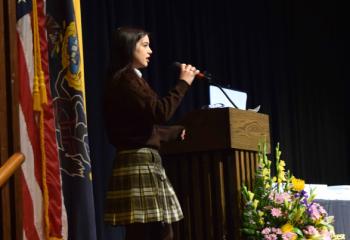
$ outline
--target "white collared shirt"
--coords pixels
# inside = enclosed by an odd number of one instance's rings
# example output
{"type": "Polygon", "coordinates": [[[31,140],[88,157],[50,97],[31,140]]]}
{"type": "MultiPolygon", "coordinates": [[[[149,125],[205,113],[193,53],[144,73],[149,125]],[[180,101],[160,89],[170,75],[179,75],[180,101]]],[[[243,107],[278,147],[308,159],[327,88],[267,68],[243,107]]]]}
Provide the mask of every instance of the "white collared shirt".
{"type": "Polygon", "coordinates": [[[141,71],[135,68],[134,69],[135,73],[139,76],[137,77],[140,77],[141,79],[142,75],[141,71]]]}

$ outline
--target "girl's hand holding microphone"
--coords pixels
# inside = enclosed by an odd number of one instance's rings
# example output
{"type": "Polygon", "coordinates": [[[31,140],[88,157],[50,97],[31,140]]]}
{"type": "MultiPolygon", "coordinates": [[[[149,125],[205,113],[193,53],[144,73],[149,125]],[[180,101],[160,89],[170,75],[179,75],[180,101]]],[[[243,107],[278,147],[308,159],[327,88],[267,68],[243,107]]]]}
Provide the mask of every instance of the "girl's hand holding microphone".
{"type": "Polygon", "coordinates": [[[199,72],[200,74],[200,71],[196,69],[197,68],[189,64],[180,64],[180,74],[179,79],[186,81],[189,85],[191,85],[194,79],[199,72]]]}

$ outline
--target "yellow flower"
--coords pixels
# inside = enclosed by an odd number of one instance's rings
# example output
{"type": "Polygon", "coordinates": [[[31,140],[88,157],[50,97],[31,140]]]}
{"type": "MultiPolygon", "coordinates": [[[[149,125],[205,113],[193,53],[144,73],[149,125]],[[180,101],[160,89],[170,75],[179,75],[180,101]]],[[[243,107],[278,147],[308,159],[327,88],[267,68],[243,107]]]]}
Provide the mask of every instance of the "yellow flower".
{"type": "Polygon", "coordinates": [[[248,197],[249,201],[252,201],[254,198],[254,193],[250,191],[248,191],[248,197]]]}
{"type": "Polygon", "coordinates": [[[305,207],[300,207],[296,212],[294,218],[295,221],[299,221],[301,218],[306,209],[305,207]]]}
{"type": "Polygon", "coordinates": [[[278,166],[277,164],[277,181],[278,183],[282,183],[282,182],[286,181],[285,174],[285,161],[281,160],[277,162],[278,166]]]}
{"type": "Polygon", "coordinates": [[[285,208],[289,210],[291,205],[286,198],[284,201],[284,204],[285,208]]]}
{"type": "Polygon", "coordinates": [[[264,223],[264,218],[260,218],[259,221],[260,224],[263,225],[264,225],[265,221],[264,223]]]}
{"type": "Polygon", "coordinates": [[[297,238],[297,234],[293,233],[293,235],[291,239],[292,240],[296,240],[297,238]]]}
{"type": "MultiPolygon", "coordinates": [[[[280,160],[279,164],[280,166],[285,167],[286,165],[284,160],[280,160]]],[[[283,169],[284,169],[284,168],[283,167],[283,169]]]]}
{"type": "Polygon", "coordinates": [[[332,239],[337,240],[345,240],[346,238],[345,239],[345,234],[337,234],[333,235],[332,239]]]}
{"type": "Polygon", "coordinates": [[[287,223],[285,224],[281,227],[282,234],[283,233],[293,232],[293,226],[289,223],[287,223]]]}
{"type": "Polygon", "coordinates": [[[278,183],[282,183],[282,182],[286,181],[286,179],[284,173],[285,172],[280,172],[277,177],[278,177],[277,183],[278,181],[278,183]]]}
{"type": "Polygon", "coordinates": [[[257,208],[259,202],[260,201],[256,199],[254,200],[252,206],[253,204],[254,209],[258,209],[257,208]]]}
{"type": "Polygon", "coordinates": [[[269,176],[270,174],[270,170],[266,168],[264,168],[262,172],[262,175],[265,176],[269,176]]]}
{"type": "Polygon", "coordinates": [[[279,163],[278,167],[277,167],[279,171],[284,171],[285,169],[285,165],[286,167],[285,161],[281,160],[280,159],[279,163]]]}
{"type": "Polygon", "coordinates": [[[297,191],[299,192],[303,190],[304,188],[305,183],[304,180],[295,178],[296,177],[292,177],[291,181],[292,179],[293,190],[297,191]]]}
{"type": "Polygon", "coordinates": [[[293,235],[291,239],[294,240],[298,239],[297,238],[297,233],[296,235],[293,231],[294,226],[289,223],[285,223],[287,224],[284,224],[281,228],[282,233],[293,233],[293,235]]]}

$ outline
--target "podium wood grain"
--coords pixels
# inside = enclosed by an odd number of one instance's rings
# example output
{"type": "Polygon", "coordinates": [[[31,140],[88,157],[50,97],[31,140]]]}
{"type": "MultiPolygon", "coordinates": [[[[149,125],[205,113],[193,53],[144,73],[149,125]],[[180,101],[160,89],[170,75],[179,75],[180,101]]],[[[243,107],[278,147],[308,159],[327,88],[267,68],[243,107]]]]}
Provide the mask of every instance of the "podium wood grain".
{"type": "Polygon", "coordinates": [[[173,184],[183,210],[185,218],[174,226],[175,239],[180,240],[201,240],[242,239],[239,231],[240,225],[241,187],[243,183],[252,188],[257,159],[258,142],[266,141],[268,145],[268,151],[270,151],[269,116],[264,114],[228,108],[215,109],[198,110],[188,113],[178,124],[184,125],[186,129],[186,140],[179,142],[172,142],[162,145],[161,151],[164,157],[164,163],[168,176],[173,184]]]}

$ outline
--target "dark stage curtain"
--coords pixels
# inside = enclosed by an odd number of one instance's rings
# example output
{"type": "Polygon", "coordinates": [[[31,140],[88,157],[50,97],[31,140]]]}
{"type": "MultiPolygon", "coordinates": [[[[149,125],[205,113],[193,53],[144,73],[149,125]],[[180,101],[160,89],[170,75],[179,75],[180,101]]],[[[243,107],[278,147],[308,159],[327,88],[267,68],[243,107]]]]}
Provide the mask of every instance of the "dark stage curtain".
{"type": "MultiPolygon", "coordinates": [[[[81,2],[82,6],[88,119],[94,179],[94,187],[99,239],[111,239],[122,232],[104,226],[102,220],[104,195],[111,170],[114,149],[107,143],[103,123],[101,101],[103,93],[104,77],[108,61],[110,32],[119,26],[128,25],[144,28],[151,33],[151,45],[153,52],[150,66],[143,73],[157,92],[162,95],[174,84],[176,74],[170,65],[175,61],[191,63],[200,69],[209,71],[217,83],[248,93],[248,107],[262,106],[260,112],[270,115],[270,120],[272,147],[279,141],[282,149],[282,158],[286,160],[288,168],[299,178],[303,178],[310,183],[349,184],[350,136],[348,111],[350,104],[348,98],[349,62],[349,15],[341,1],[277,1],[251,0],[245,1],[223,0],[178,0],[174,1],[134,0],[86,0],[81,2]]],[[[188,93],[173,120],[174,121],[189,111],[200,108],[208,102],[207,83],[197,81],[188,93]]]]}

